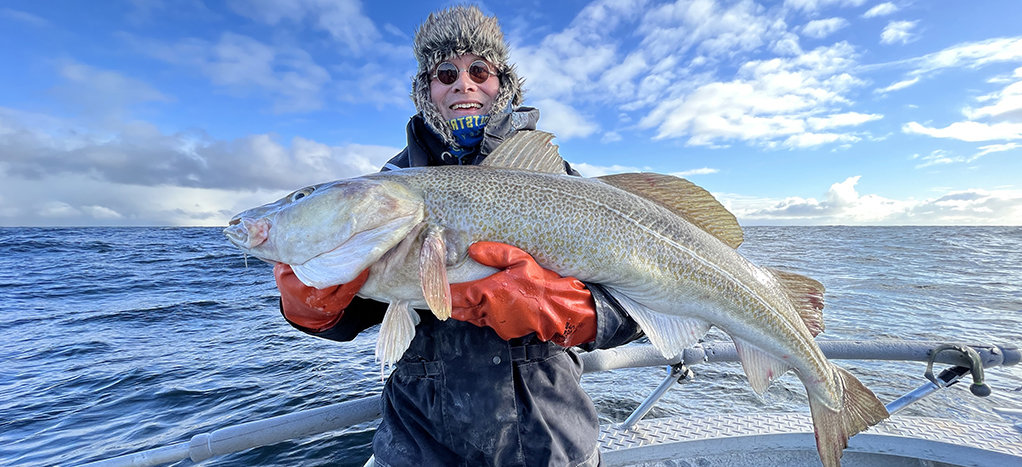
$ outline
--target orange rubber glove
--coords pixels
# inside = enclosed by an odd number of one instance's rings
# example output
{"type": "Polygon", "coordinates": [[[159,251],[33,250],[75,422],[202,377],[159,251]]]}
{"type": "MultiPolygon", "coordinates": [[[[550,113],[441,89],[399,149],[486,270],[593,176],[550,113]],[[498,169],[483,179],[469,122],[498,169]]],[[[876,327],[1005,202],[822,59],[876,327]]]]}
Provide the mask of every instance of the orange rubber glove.
{"type": "Polygon", "coordinates": [[[277,286],[281,294],[281,302],[283,314],[290,322],[314,332],[321,332],[334,326],[340,320],[344,310],[349,304],[368,278],[368,269],[364,271],[354,280],[346,284],[342,284],[321,289],[307,286],[298,279],[289,265],[282,263],[276,263],[273,270],[277,286]]]}
{"type": "Polygon", "coordinates": [[[535,332],[541,340],[550,341],[566,347],[592,342],[596,337],[597,326],[595,304],[591,294],[582,282],[572,277],[563,277],[538,265],[531,255],[517,247],[495,242],[479,242],[469,246],[468,255],[481,264],[503,270],[483,279],[451,285],[453,318],[494,329],[501,338],[508,340],[535,332]]]}

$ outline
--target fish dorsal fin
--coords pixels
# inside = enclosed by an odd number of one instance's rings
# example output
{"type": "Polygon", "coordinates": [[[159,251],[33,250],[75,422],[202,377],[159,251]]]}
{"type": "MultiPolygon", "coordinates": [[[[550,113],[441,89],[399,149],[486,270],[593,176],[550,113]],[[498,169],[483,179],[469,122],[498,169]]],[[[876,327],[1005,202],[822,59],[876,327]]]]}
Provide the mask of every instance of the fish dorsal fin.
{"type": "Polygon", "coordinates": [[[737,248],[743,241],[743,232],[734,215],[729,211],[706,190],[685,179],[668,175],[653,173],[624,173],[596,177],[600,180],[613,186],[658,203],[696,226],[721,240],[733,248],[737,248]]]}
{"type": "Polygon", "coordinates": [[[799,274],[765,267],[776,278],[791,301],[794,307],[814,337],[824,331],[823,312],[825,287],[818,281],[799,274]]]}
{"type": "Polygon", "coordinates": [[[557,145],[551,143],[554,134],[536,130],[523,130],[517,132],[503,142],[478,165],[483,166],[498,167],[549,173],[566,174],[564,161],[559,154],[557,145]]]}

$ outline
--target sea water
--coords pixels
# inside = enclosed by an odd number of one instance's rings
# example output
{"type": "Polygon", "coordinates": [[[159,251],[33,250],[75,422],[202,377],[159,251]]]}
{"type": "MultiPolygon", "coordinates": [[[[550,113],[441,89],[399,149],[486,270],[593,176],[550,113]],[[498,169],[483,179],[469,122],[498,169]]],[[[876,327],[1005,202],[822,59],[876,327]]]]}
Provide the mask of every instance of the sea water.
{"type": "MultiPolygon", "coordinates": [[[[377,328],[371,328],[351,342],[339,343],[308,337],[288,325],[280,315],[270,265],[242,255],[214,228],[1,228],[0,243],[0,465],[72,465],[187,441],[193,435],[240,423],[378,394],[382,387],[379,365],[372,360],[377,328]]],[[[818,339],[915,340],[1022,345],[1022,227],[748,227],[740,252],[758,264],[799,272],[826,285],[825,332],[818,339]]],[[[723,412],[808,411],[803,387],[791,373],[776,381],[763,397],[753,394],[738,364],[695,365],[695,379],[673,388],[647,417],[692,416],[723,412]]],[[[206,465],[361,465],[369,455],[375,421],[338,431],[212,459],[206,465]]],[[[989,370],[986,377],[994,393],[985,399],[972,396],[963,383],[908,408],[903,414],[999,421],[993,407],[1022,409],[1022,366],[989,370]]],[[[584,375],[582,383],[596,403],[603,423],[621,422],[665,376],[664,368],[643,368],[584,375]]],[[[924,383],[924,363],[838,361],[887,402],[924,383]]],[[[707,340],[728,340],[720,331],[711,331],[707,340]]]]}

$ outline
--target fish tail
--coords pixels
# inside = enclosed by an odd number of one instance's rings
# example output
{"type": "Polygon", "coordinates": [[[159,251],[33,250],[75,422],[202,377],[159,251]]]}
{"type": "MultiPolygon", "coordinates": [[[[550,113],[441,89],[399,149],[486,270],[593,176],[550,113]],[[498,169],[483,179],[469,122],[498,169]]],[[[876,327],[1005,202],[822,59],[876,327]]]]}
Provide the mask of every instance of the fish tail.
{"type": "Polygon", "coordinates": [[[824,466],[840,466],[840,458],[849,438],[887,418],[889,414],[885,407],[877,398],[874,393],[863,385],[856,377],[839,367],[833,365],[833,373],[841,390],[841,406],[839,410],[832,408],[811,391],[809,393],[809,400],[819,455],[824,466]]]}

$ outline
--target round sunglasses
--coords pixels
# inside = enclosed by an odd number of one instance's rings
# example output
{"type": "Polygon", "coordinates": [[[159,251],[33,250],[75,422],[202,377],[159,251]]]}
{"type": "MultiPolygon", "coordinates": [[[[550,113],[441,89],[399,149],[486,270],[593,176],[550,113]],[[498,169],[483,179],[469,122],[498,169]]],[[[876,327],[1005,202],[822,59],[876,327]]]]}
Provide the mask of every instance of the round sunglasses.
{"type": "Polygon", "coordinates": [[[438,65],[432,76],[444,85],[450,85],[457,81],[459,76],[462,71],[467,71],[470,77],[475,83],[482,84],[491,76],[497,74],[489,70],[489,66],[482,60],[476,60],[471,63],[467,70],[461,70],[451,62],[444,62],[438,65]]]}

